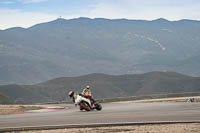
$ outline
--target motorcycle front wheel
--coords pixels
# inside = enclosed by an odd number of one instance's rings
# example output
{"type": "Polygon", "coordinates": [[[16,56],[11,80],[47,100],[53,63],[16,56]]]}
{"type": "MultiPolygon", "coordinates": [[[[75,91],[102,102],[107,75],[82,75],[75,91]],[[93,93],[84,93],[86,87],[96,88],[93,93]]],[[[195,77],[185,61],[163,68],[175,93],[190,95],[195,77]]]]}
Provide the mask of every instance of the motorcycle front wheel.
{"type": "Polygon", "coordinates": [[[95,103],[95,109],[99,111],[102,110],[102,107],[100,103],[95,103]]]}

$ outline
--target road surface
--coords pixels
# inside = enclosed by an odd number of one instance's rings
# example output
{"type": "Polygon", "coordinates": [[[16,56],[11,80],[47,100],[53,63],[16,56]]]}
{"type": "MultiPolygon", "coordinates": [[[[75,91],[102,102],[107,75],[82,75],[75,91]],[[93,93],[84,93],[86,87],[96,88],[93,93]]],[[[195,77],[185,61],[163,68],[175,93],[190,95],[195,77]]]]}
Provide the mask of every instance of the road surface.
{"type": "Polygon", "coordinates": [[[44,126],[72,124],[85,124],[96,123],[131,122],[143,122],[166,121],[187,121],[200,120],[200,103],[167,103],[163,102],[147,103],[137,103],[126,102],[122,103],[108,103],[102,104],[104,110],[100,111],[83,112],[78,110],[74,105],[66,104],[58,105],[66,107],[65,109],[46,112],[36,112],[20,114],[6,115],[0,115],[0,129],[11,127],[16,127],[39,126],[44,126]]]}

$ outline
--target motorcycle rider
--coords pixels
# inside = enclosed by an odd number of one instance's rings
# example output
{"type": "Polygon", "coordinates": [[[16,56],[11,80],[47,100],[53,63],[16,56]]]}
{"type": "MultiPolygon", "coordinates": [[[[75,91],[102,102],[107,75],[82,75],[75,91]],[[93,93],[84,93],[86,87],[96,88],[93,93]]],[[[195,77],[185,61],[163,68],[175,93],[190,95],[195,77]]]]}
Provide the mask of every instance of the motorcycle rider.
{"type": "Polygon", "coordinates": [[[83,90],[81,94],[86,98],[90,99],[91,103],[94,104],[95,102],[95,101],[92,97],[90,87],[88,84],[83,90]]]}
{"type": "Polygon", "coordinates": [[[89,99],[91,99],[92,96],[91,95],[90,86],[88,84],[83,90],[81,94],[85,97],[89,99]]]}

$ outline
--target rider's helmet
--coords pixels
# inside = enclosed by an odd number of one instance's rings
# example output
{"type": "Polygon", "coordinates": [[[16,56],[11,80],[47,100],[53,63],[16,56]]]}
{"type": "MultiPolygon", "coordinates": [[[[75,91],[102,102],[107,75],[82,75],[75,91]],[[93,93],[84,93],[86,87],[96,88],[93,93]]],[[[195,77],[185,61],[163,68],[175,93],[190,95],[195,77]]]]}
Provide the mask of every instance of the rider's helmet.
{"type": "Polygon", "coordinates": [[[90,86],[88,85],[87,84],[86,89],[90,89],[90,86]]]}
{"type": "Polygon", "coordinates": [[[74,96],[74,92],[72,91],[71,91],[67,94],[71,97],[73,97],[74,96]]]}

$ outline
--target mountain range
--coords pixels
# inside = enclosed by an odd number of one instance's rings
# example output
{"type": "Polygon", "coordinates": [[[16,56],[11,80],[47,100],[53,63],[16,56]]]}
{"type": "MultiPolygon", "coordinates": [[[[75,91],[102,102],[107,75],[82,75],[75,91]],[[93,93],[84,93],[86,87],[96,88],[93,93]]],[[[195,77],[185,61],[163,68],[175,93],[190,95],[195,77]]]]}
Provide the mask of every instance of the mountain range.
{"type": "Polygon", "coordinates": [[[60,18],[50,22],[38,24],[28,28],[15,27],[4,30],[0,30],[0,85],[13,84],[34,84],[49,80],[54,78],[63,77],[77,76],[94,73],[104,73],[113,75],[130,74],[136,74],[154,71],[173,71],[192,76],[200,76],[200,21],[190,20],[169,21],[165,19],[158,19],[150,21],[140,20],[114,19],[108,19],[100,18],[92,19],[88,18],[64,19],[60,18]]]}
{"type": "Polygon", "coordinates": [[[63,77],[57,78],[40,83],[32,85],[21,85],[13,84],[0,86],[0,103],[29,103],[27,104],[34,103],[59,102],[62,101],[70,101],[68,96],[68,92],[72,90],[77,93],[81,93],[83,89],[86,85],[90,85],[91,87],[92,94],[95,99],[108,98],[124,97],[133,96],[150,95],[157,94],[182,93],[189,92],[200,92],[200,77],[193,77],[184,75],[179,73],[171,72],[148,72],[150,73],[138,74],[113,75],[101,74],[97,74],[99,73],[75,77],[63,77]]]}

